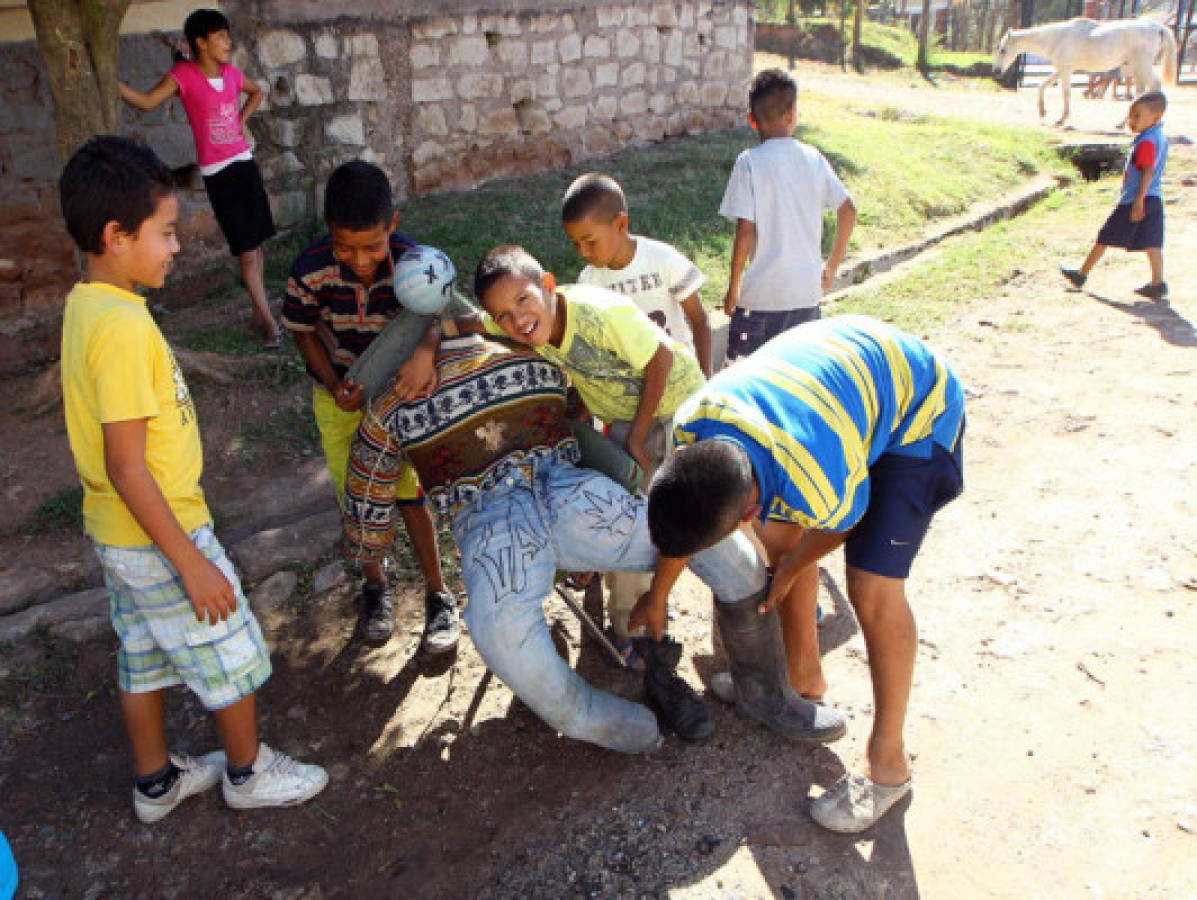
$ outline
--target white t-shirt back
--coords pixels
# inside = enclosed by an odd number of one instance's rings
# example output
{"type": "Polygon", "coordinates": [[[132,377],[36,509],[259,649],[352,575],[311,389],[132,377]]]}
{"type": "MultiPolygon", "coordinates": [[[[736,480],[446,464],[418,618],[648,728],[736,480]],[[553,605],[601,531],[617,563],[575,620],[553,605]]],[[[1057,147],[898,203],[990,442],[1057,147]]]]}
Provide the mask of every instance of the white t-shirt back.
{"type": "Polygon", "coordinates": [[[773,311],[817,307],[822,297],[821,278],[823,264],[821,249],[823,211],[837,209],[850,195],[823,155],[817,149],[792,138],[774,138],[742,152],[733,167],[719,211],[725,218],[750,220],[756,224],[756,247],[742,280],[739,305],[748,310],[773,311]]]}
{"type": "Polygon", "coordinates": [[[637,235],[629,235],[637,243],[634,256],[627,266],[618,270],[587,265],[578,276],[578,283],[597,286],[622,294],[633,302],[672,337],[694,350],[693,334],[681,304],[705,283],[705,277],[693,263],[671,245],[637,235]]]}

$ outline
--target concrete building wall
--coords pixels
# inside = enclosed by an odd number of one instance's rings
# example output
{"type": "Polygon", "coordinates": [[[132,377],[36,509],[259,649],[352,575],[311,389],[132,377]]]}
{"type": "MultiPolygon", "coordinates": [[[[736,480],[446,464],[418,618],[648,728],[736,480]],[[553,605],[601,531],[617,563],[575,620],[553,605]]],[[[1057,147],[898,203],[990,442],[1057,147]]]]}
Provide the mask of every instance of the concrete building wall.
{"type": "MultiPolygon", "coordinates": [[[[436,4],[406,0],[229,0],[221,5],[233,24],[236,64],[265,88],[266,100],[249,124],[278,225],[283,230],[315,219],[327,174],[344,160],[364,157],[388,171],[399,198],[473,186],[490,179],[559,167],[630,145],[731,126],[741,121],[751,72],[754,27],[751,0],[615,0],[598,4],[567,0],[440,0],[436,4]]],[[[62,298],[75,273],[73,253],[58,220],[55,182],[59,171],[48,86],[35,43],[13,38],[13,10],[0,9],[0,81],[0,371],[26,364],[32,349],[22,337],[60,312],[62,298]]],[[[125,132],[149,142],[175,171],[181,187],[183,252],[176,267],[182,271],[208,265],[228,254],[194,167],[194,149],[181,105],[176,99],[151,113],[123,112],[125,132]]],[[[145,90],[172,65],[163,42],[143,33],[121,37],[120,77],[145,90]]],[[[184,12],[175,1],[153,0],[133,6],[143,29],[180,28],[184,12]]]]}

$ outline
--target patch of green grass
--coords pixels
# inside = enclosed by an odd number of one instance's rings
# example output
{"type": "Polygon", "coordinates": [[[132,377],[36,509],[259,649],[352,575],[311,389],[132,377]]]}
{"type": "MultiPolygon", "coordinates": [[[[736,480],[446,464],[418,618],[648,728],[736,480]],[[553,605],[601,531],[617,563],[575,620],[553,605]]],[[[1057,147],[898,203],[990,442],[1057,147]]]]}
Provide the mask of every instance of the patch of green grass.
{"type": "MultiPolygon", "coordinates": [[[[1055,191],[1033,209],[1019,217],[998,224],[982,232],[972,233],[950,240],[929,255],[925,264],[915,265],[896,277],[854,290],[826,309],[829,314],[863,313],[880,318],[917,333],[925,334],[929,326],[957,315],[962,308],[981,300],[1021,273],[1053,270],[1062,260],[1027,251],[1042,243],[1042,236],[1064,222],[1087,216],[1098,222],[1110,203],[1109,192],[1078,185],[1055,191]]],[[[1085,248],[1078,247],[1078,261],[1085,248]]]]}
{"type": "Polygon", "coordinates": [[[54,638],[45,628],[40,627],[33,630],[27,638],[28,644],[34,651],[30,654],[22,654],[21,664],[12,666],[6,678],[0,681],[0,708],[16,708],[25,704],[35,696],[61,688],[74,673],[77,648],[54,638]]]}
{"type": "Polygon", "coordinates": [[[235,357],[248,356],[261,352],[260,338],[242,325],[238,324],[188,330],[172,337],[181,346],[190,350],[235,357]]]}
{"type": "MultiPolygon", "coordinates": [[[[521,243],[564,283],[574,280],[583,265],[559,226],[559,199],[571,180],[584,171],[601,170],[619,179],[629,199],[631,231],[672,243],[695,262],[709,280],[702,293],[709,303],[721,298],[726,289],[733,228],[716,213],[736,155],[757,143],[756,134],[744,128],[629,150],[560,171],[507,180],[469,191],[414,199],[404,208],[401,228],[420,241],[446,249],[458,267],[460,283],[468,288],[477,260],[494,245],[507,242],[521,243]]],[[[931,221],[960,214],[976,202],[996,197],[1038,173],[1066,171],[1066,165],[1054,154],[1050,136],[1038,131],[907,114],[889,107],[851,108],[838,98],[804,91],[799,102],[799,138],[818,147],[829,159],[853,196],[859,213],[850,253],[892,245],[920,236],[931,221]]],[[[827,214],[824,232],[824,253],[829,248],[834,215],[827,214]]]]}
{"type": "MultiPolygon", "coordinates": [[[[862,30],[862,46],[890,58],[904,67],[913,68],[917,60],[918,36],[908,28],[899,24],[884,24],[865,21],[862,30]]],[[[954,51],[941,47],[932,39],[928,48],[928,63],[931,70],[949,69],[963,71],[976,64],[991,64],[994,55],[980,51],[954,51]]],[[[823,18],[804,18],[797,24],[811,31],[817,26],[828,25],[838,29],[839,19],[823,18]]],[[[852,24],[850,17],[844,28],[845,54],[850,54],[851,31],[852,24]]]]}
{"type": "Polygon", "coordinates": [[[41,502],[22,526],[20,530],[27,534],[55,534],[67,531],[77,531],[82,529],[82,508],[83,490],[81,486],[78,485],[61,489],[49,498],[41,502]]]}
{"type": "Polygon", "coordinates": [[[271,455],[293,460],[312,456],[320,452],[319,434],[306,404],[280,404],[263,416],[248,423],[221,449],[222,455],[241,464],[250,464],[271,455]]]}
{"type": "Polygon", "coordinates": [[[273,239],[267,243],[265,253],[265,281],[269,295],[275,295],[281,293],[285,286],[290,268],[298,254],[309,244],[324,232],[323,222],[314,221],[302,228],[296,228],[284,237],[273,239]]]}

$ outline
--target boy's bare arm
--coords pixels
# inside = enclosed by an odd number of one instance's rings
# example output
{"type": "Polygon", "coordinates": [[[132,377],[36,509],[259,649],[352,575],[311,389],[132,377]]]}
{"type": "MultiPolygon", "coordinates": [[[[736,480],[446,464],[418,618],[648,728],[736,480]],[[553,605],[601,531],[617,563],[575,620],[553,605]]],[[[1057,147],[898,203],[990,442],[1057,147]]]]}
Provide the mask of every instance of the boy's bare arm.
{"type": "Polygon", "coordinates": [[[658,641],[664,636],[667,617],[668,597],[673,586],[691,557],[668,557],[659,555],[649,590],[639,598],[629,617],[628,624],[629,631],[646,626],[658,641]]]}
{"type": "Polygon", "coordinates": [[[627,441],[627,450],[645,472],[651,471],[652,465],[644,449],[644,441],[655,418],[668,381],[668,377],[673,365],[673,351],[662,342],[644,369],[642,393],[635,415],[630,425],[627,441]]]}
{"type": "Polygon", "coordinates": [[[486,336],[491,336],[484,326],[481,316],[476,313],[461,315],[456,315],[453,320],[456,329],[459,334],[470,334],[486,336]]]}
{"type": "Polygon", "coordinates": [[[1150,187],[1151,179],[1150,177],[1151,173],[1149,169],[1145,167],[1140,167],[1140,180],[1136,194],[1132,202],[1132,206],[1130,214],[1130,221],[1135,222],[1142,221],[1145,217],[1145,198],[1150,187]]]}
{"type": "Polygon", "coordinates": [[[835,532],[812,529],[802,529],[801,535],[792,549],[781,557],[776,564],[768,596],[760,605],[759,612],[766,612],[786,597],[794,580],[803,570],[840,546],[846,539],[849,532],[835,532]]]}
{"type": "Polygon", "coordinates": [[[351,412],[360,409],[364,402],[364,393],[362,387],[346,381],[339,376],[332,364],[327,350],[314,331],[293,331],[292,336],[298,349],[306,364],[333,397],[335,403],[342,411],[351,412]]]}
{"type": "Polygon", "coordinates": [[[837,221],[833,244],[831,251],[822,273],[822,290],[829,290],[846,252],[850,237],[856,221],[856,207],[850,198],[844,201],[837,210],[837,221]]]}
{"type": "Polygon", "coordinates": [[[435,317],[428,325],[409,358],[400,367],[392,391],[402,399],[409,399],[429,394],[437,387],[437,377],[435,358],[442,334],[441,322],[435,317]]]}
{"type": "Polygon", "coordinates": [[[704,376],[709,379],[712,373],[712,336],[708,317],[697,291],[685,299],[681,304],[684,313],[690,325],[694,343],[695,354],[704,376]]]}
{"type": "Polygon", "coordinates": [[[248,96],[241,108],[239,116],[242,129],[244,131],[247,120],[256,110],[262,102],[263,94],[260,87],[250,78],[243,76],[242,87],[242,92],[248,96]]]}
{"type": "Polygon", "coordinates": [[[756,238],[756,230],[754,221],[743,219],[737,219],[733,246],[728,288],[723,303],[724,312],[730,316],[739,302],[741,280],[744,268],[749,257],[755,248],[756,238]]]}
{"type": "Polygon", "coordinates": [[[136,521],[175,568],[195,609],[197,620],[214,622],[227,618],[237,607],[235,592],[225,575],[199,551],[182,528],[145,463],[147,419],[102,424],[106,473],[110,481],[136,521]]]}
{"type": "Polygon", "coordinates": [[[173,76],[167,73],[154,88],[147,92],[139,92],[123,82],[119,82],[119,90],[122,100],[131,106],[142,111],[150,111],[160,105],[172,96],[178,93],[179,87],[173,76]]]}

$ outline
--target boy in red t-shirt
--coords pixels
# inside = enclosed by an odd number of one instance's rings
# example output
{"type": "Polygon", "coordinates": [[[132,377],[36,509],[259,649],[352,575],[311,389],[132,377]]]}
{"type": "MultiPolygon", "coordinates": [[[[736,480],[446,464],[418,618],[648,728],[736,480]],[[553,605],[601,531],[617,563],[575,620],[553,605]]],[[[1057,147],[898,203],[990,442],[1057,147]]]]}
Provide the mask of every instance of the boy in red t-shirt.
{"type": "Polygon", "coordinates": [[[253,302],[252,326],[261,333],[265,348],[278,348],[281,332],[269,306],[265,291],[262,243],[276,233],[265,189],[245,134],[245,122],[260,104],[263,95],[258,85],[229,62],[232,44],[228,19],[216,9],[197,9],[185,19],[184,32],[194,61],[180,59],[149,93],[138,92],[122,82],[119,89],[123,101],[140,110],[150,111],[177,94],[183,104],[196,145],[199,168],[215,215],[233,254],[239,261],[242,281],[253,302]],[[242,93],[248,96],[243,105],[239,102],[242,93]]]}

